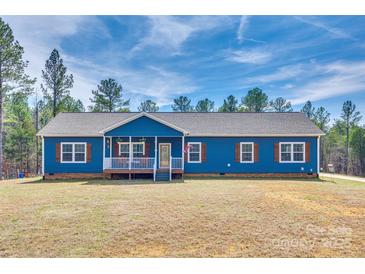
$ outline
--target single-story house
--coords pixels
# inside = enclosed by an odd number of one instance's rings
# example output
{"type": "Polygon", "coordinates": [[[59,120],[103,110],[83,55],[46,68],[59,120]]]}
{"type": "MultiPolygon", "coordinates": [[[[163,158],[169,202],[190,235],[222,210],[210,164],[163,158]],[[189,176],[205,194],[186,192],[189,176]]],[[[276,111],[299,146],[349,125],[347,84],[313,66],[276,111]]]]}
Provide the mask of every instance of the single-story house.
{"type": "Polygon", "coordinates": [[[42,170],[45,178],[85,178],[102,177],[117,178],[145,176],[155,180],[167,180],[187,174],[197,176],[213,175],[246,176],[263,176],[294,177],[317,176],[319,171],[320,136],[325,134],[302,113],[295,112],[281,113],[266,112],[262,113],[228,113],[166,112],[146,113],[142,112],[116,113],[60,113],[45,126],[38,134],[42,139],[42,170]]]}

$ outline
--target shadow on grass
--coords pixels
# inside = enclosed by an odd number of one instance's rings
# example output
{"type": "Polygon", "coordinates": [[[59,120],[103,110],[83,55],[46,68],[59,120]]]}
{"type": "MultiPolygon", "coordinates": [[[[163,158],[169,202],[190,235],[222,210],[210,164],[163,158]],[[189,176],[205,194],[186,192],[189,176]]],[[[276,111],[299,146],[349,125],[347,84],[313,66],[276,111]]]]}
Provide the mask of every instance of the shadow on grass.
{"type": "Polygon", "coordinates": [[[154,182],[151,180],[146,179],[146,180],[139,179],[135,180],[114,180],[92,179],[54,179],[50,180],[36,179],[38,180],[31,181],[19,182],[19,184],[54,184],[69,183],[73,183],[83,185],[139,185],[162,184],[169,184],[184,183],[184,181],[182,180],[164,181],[160,181],[154,182]]]}

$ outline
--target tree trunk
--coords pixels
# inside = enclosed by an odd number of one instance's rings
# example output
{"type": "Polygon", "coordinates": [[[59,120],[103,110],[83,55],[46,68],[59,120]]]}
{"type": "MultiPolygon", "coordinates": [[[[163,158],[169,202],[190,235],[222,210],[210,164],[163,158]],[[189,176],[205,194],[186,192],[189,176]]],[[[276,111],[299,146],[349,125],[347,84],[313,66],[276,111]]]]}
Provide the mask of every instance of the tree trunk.
{"type": "Polygon", "coordinates": [[[348,174],[348,170],[349,156],[349,126],[347,123],[346,128],[346,147],[345,158],[346,156],[345,163],[345,170],[346,174],[348,174]]]}
{"type": "Polygon", "coordinates": [[[2,53],[0,48],[0,179],[2,180],[4,179],[3,168],[3,87],[2,68],[2,53]]]}
{"type": "Polygon", "coordinates": [[[53,93],[53,117],[57,116],[56,115],[56,89],[54,86],[53,93]]]}

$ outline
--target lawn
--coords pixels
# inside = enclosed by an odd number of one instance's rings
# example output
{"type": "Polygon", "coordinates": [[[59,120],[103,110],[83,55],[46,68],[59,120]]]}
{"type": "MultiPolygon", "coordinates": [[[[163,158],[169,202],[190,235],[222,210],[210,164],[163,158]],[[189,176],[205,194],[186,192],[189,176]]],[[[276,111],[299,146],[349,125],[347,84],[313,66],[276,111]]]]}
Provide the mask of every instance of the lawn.
{"type": "Polygon", "coordinates": [[[154,184],[149,181],[138,181],[131,184],[118,181],[79,181],[55,182],[31,181],[21,183],[16,180],[0,183],[0,257],[365,257],[365,184],[347,182],[335,183],[317,180],[307,180],[214,179],[196,180],[163,184],[154,184]]]}

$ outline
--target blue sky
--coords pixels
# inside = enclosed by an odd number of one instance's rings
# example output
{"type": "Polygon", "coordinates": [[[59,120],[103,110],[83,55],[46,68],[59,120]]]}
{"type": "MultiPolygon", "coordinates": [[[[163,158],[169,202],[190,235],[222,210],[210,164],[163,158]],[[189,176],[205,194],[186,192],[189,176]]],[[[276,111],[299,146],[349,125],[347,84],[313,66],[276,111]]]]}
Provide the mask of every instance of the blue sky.
{"type": "Polygon", "coordinates": [[[359,16],[169,16],[148,17],[143,16],[8,16],[4,18],[12,27],[16,37],[25,48],[25,56],[30,62],[28,72],[39,80],[45,62],[53,48],[58,48],[70,72],[74,74],[75,84],[71,94],[88,105],[91,92],[100,80],[111,77],[122,84],[127,98],[131,99],[132,110],[136,110],[140,100],[151,99],[157,101],[162,111],[171,111],[170,106],[173,98],[182,95],[189,96],[194,104],[199,100],[207,97],[215,101],[217,107],[221,105],[224,98],[231,94],[241,99],[250,88],[260,87],[272,98],[281,96],[291,100],[295,110],[299,110],[306,100],[312,100],[315,106],[324,106],[329,110],[334,118],[338,117],[343,101],[349,99],[354,101],[358,109],[365,114],[365,16],[359,16]]]}

